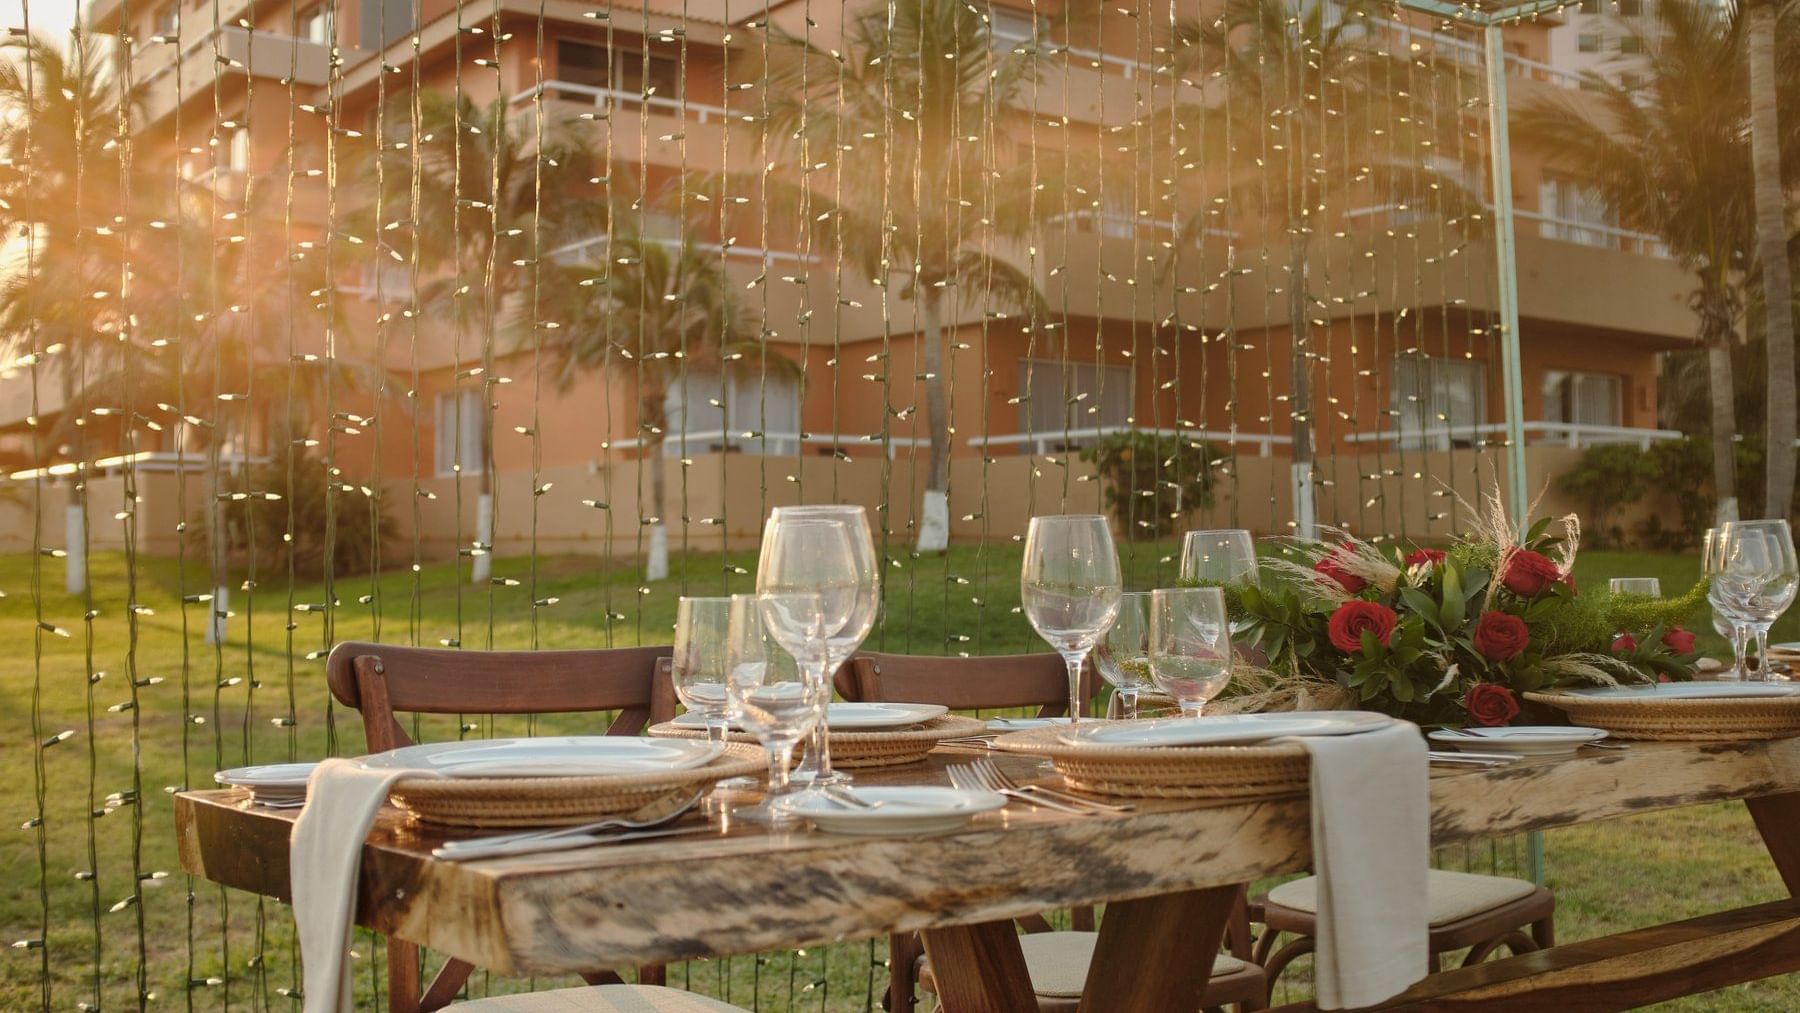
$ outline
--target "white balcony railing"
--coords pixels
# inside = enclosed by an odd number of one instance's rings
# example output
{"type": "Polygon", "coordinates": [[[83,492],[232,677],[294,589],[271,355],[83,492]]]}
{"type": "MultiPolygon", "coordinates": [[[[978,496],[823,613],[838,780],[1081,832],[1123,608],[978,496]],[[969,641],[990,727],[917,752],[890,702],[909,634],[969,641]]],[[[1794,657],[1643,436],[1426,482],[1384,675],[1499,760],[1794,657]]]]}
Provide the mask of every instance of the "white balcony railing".
{"type": "MultiPolygon", "coordinates": [[[[85,463],[71,462],[11,472],[7,477],[14,481],[27,481],[40,477],[57,478],[72,475],[79,471],[91,477],[113,475],[129,466],[140,472],[191,472],[209,469],[212,464],[212,457],[203,450],[184,454],[165,451],[145,451],[134,454],[104,457],[85,463]]],[[[246,465],[258,465],[268,462],[266,457],[247,456],[233,451],[218,454],[219,466],[233,474],[246,465]]]]}
{"type": "MultiPolygon", "coordinates": [[[[1682,438],[1685,434],[1676,430],[1547,421],[1530,421],[1522,425],[1529,445],[1559,445],[1579,449],[1608,444],[1634,444],[1646,450],[1654,443],[1682,438]]],[[[1406,449],[1446,449],[1454,445],[1504,445],[1506,429],[1505,423],[1486,423],[1472,426],[1434,426],[1400,431],[1390,430],[1350,434],[1344,438],[1346,442],[1404,444],[1406,449]]]]}
{"type": "Polygon", "coordinates": [[[548,98],[570,98],[609,113],[614,109],[638,110],[692,120],[699,123],[723,123],[730,117],[725,107],[681,99],[555,80],[549,80],[512,96],[509,101],[514,105],[530,102],[541,93],[548,98]]]}
{"type": "Polygon", "coordinates": [[[1124,433],[1139,432],[1161,436],[1173,436],[1212,443],[1222,443],[1234,448],[1239,445],[1256,446],[1258,456],[1269,457],[1274,445],[1291,445],[1292,437],[1278,434],[1190,429],[1154,428],[1127,426],[1100,426],[1039,432],[1002,434],[972,437],[967,442],[969,446],[980,448],[997,447],[1017,447],[1020,452],[1041,455],[1091,446],[1107,436],[1124,433]]]}
{"type": "MultiPolygon", "coordinates": [[[[777,456],[797,456],[806,446],[879,448],[884,444],[880,434],[854,434],[791,432],[781,433],[715,429],[668,434],[660,440],[665,456],[729,451],[777,456]]],[[[888,457],[896,457],[899,449],[930,445],[928,439],[889,435],[886,441],[888,457]]],[[[609,441],[607,447],[616,450],[633,450],[649,446],[658,441],[640,438],[609,441]]]]}
{"type": "Polygon", "coordinates": [[[1625,229],[1602,223],[1585,222],[1515,209],[1515,216],[1520,220],[1538,223],[1538,233],[1541,237],[1598,248],[1610,249],[1665,259],[1671,259],[1669,248],[1660,238],[1652,234],[1625,229]]]}
{"type": "MultiPolygon", "coordinates": [[[[765,265],[777,263],[812,264],[820,263],[822,258],[817,254],[737,244],[728,246],[707,242],[692,242],[693,246],[700,251],[729,258],[760,262],[765,265]]],[[[596,254],[603,259],[611,240],[608,234],[603,233],[560,246],[550,251],[548,257],[566,266],[578,263],[587,255],[596,254]]],[[[673,249],[681,247],[682,239],[670,236],[646,236],[644,241],[673,249]]]]}

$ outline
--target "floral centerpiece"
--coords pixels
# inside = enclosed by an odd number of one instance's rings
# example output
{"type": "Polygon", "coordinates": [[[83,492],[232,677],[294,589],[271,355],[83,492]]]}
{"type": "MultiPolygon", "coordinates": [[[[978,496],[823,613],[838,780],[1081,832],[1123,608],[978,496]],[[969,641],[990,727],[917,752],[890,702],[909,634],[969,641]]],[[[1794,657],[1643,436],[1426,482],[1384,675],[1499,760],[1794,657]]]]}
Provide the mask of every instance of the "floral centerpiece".
{"type": "Polygon", "coordinates": [[[1273,578],[1260,587],[1229,588],[1241,646],[1266,655],[1266,668],[1242,688],[1254,694],[1325,700],[1389,713],[1423,724],[1507,724],[1520,714],[1522,693],[1560,686],[1625,684],[1692,678],[1696,660],[1693,635],[1679,626],[1705,602],[1705,582],[1671,600],[1579,590],[1571,574],[1580,535],[1576,517],[1540,520],[1520,537],[1496,495],[1490,496],[1477,531],[1444,549],[1383,547],[1340,531],[1333,542],[1294,539],[1292,557],[1266,561],[1273,578]]]}

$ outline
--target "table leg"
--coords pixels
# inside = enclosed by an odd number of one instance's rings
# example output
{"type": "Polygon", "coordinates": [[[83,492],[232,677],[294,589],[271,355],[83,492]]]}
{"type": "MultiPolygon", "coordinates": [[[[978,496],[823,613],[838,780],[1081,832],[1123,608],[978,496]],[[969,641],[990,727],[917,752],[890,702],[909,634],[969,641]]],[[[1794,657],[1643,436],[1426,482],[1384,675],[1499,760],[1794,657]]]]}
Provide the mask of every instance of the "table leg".
{"type": "MultiPolygon", "coordinates": [[[[924,930],[920,933],[938,988],[938,996],[946,1013],[1036,1013],[1038,1007],[1018,940],[1018,929],[1012,920],[924,930]]],[[[908,969],[894,968],[894,974],[911,973],[908,969]]]]}
{"type": "Polygon", "coordinates": [[[1105,907],[1094,957],[1088,971],[1080,1013],[1104,1010],[1185,1010],[1198,1008],[1212,969],[1211,955],[1217,952],[1240,887],[1227,886],[1110,903],[1105,907]]]}
{"type": "Polygon", "coordinates": [[[1767,848],[1791,895],[1800,896],[1800,791],[1746,799],[1746,805],[1767,848]]]}

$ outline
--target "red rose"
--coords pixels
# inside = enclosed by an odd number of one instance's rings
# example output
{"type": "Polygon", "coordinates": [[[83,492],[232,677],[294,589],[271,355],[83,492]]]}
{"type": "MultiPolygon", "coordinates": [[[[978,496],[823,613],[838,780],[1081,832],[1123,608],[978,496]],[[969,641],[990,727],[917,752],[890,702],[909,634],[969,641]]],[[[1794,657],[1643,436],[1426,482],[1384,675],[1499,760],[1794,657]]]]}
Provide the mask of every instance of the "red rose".
{"type": "Polygon", "coordinates": [[[1472,637],[1473,646],[1485,657],[1494,661],[1507,661],[1521,654],[1529,643],[1529,631],[1523,620],[1510,614],[1490,611],[1482,614],[1475,625],[1472,637]]]}
{"type": "Polygon", "coordinates": [[[1523,597],[1535,597],[1551,585],[1564,579],[1562,571],[1548,557],[1531,550],[1521,549],[1514,552],[1508,561],[1502,582],[1508,590],[1523,597]]]}
{"type": "Polygon", "coordinates": [[[1441,550],[1426,548],[1420,548],[1407,555],[1404,560],[1406,567],[1412,567],[1427,564],[1434,566],[1443,562],[1446,558],[1446,553],[1441,550]]]}
{"type": "Polygon", "coordinates": [[[1492,683],[1477,683],[1468,690],[1463,702],[1471,720],[1478,725],[1493,727],[1506,725],[1519,714],[1520,709],[1514,694],[1504,686],[1492,683]]]}
{"type": "Polygon", "coordinates": [[[1622,654],[1637,651],[1638,645],[1634,638],[1628,634],[1621,634],[1612,641],[1610,648],[1614,654],[1622,654]]]}
{"type": "Polygon", "coordinates": [[[1344,567],[1342,553],[1334,552],[1318,560],[1313,567],[1314,571],[1331,578],[1351,594],[1358,594],[1368,585],[1365,579],[1350,572],[1344,567]]]}
{"type": "Polygon", "coordinates": [[[1696,641],[1695,634],[1679,627],[1675,627],[1664,633],[1662,637],[1662,643],[1676,654],[1690,654],[1695,651],[1696,641]]]}
{"type": "Polygon", "coordinates": [[[1377,641],[1384,646],[1389,643],[1398,618],[1393,610],[1379,603],[1363,601],[1350,601],[1340,606],[1331,616],[1328,622],[1328,632],[1331,643],[1341,651],[1353,654],[1362,651],[1362,635],[1364,631],[1372,633],[1377,641]]]}

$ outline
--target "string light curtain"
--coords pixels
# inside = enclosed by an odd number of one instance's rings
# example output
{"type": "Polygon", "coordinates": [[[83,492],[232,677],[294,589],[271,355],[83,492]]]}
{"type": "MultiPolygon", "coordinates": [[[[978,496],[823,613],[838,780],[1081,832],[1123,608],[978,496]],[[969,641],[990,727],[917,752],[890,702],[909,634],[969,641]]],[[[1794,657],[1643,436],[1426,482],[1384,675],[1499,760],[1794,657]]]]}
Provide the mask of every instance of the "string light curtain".
{"type": "MultiPolygon", "coordinates": [[[[13,274],[0,295],[10,386],[29,408],[4,438],[17,561],[0,606],[30,646],[28,705],[4,727],[32,773],[17,795],[5,1002],[47,1008],[297,1008],[300,974],[287,910],[180,874],[168,798],[226,766],[360,752],[358,722],[335,711],[321,674],[331,644],[353,638],[468,649],[630,645],[668,641],[676,597],[748,588],[761,520],[778,503],[844,501],[869,507],[888,576],[875,648],[923,653],[999,653],[1036,649],[1016,605],[1018,544],[1033,513],[1114,511],[1133,588],[1171,581],[1180,530],[1230,525],[1291,534],[1297,497],[1311,496],[1319,521],[1387,539],[1448,535],[1496,462],[1480,413],[1445,405],[1429,381],[1498,361],[1486,204],[1481,66],[1460,27],[1379,3],[1142,0],[1096,7],[1039,0],[889,0],[763,4],[662,0],[507,6],[469,0],[187,3],[83,0],[71,37],[44,35],[26,2],[6,43],[3,195],[13,274]],[[1105,469],[1089,458],[1126,438],[1148,461],[1105,469]],[[1309,486],[1289,481],[1298,457],[1312,461],[1309,486]]],[[[676,981],[755,1008],[868,1009],[885,985],[881,950],[863,942],[689,964],[676,981]]],[[[424,739],[589,729],[592,721],[467,715],[414,721],[424,739]]],[[[358,941],[366,998],[380,1003],[383,948],[358,941]]],[[[475,975],[476,996],[530,985],[475,975]]]]}

